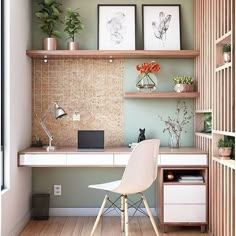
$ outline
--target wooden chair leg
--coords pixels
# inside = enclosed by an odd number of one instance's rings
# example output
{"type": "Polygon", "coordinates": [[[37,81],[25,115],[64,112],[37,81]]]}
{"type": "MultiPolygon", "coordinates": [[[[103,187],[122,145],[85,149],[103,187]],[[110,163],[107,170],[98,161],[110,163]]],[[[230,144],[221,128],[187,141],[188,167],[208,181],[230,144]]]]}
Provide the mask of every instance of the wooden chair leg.
{"type": "Polygon", "coordinates": [[[124,231],[124,195],[122,195],[121,198],[121,229],[123,233],[124,231]]]}
{"type": "Polygon", "coordinates": [[[143,200],[145,207],[147,211],[147,213],[149,217],[155,232],[157,236],[159,236],[159,233],[154,219],[152,215],[151,211],[149,207],[146,199],[144,195],[142,195],[143,200]]]}
{"type": "Polygon", "coordinates": [[[125,212],[124,211],[125,214],[125,236],[128,236],[129,232],[128,219],[128,200],[127,195],[124,196],[125,200],[125,210],[124,208],[125,212]]]}
{"type": "Polygon", "coordinates": [[[101,216],[103,212],[106,202],[108,198],[108,194],[107,196],[106,194],[102,204],[98,214],[95,222],[91,233],[90,236],[94,236],[93,235],[99,222],[101,216]]]}

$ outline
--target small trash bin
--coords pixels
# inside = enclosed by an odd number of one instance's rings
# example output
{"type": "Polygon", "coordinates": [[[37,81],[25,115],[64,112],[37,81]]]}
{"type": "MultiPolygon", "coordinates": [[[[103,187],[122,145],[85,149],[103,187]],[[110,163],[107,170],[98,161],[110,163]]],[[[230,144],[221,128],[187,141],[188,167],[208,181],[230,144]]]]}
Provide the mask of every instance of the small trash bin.
{"type": "Polygon", "coordinates": [[[33,194],[32,197],[32,210],[31,215],[32,219],[37,220],[48,220],[49,216],[49,208],[50,194],[33,194]]]}

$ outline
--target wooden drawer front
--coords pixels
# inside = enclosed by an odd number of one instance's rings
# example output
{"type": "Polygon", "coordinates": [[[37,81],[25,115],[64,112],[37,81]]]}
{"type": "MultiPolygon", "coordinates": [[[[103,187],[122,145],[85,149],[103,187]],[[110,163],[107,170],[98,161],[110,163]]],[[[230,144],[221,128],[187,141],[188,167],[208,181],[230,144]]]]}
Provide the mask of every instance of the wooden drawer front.
{"type": "Polygon", "coordinates": [[[23,154],[25,155],[20,155],[20,165],[39,166],[61,166],[66,165],[66,154],[28,154],[23,154]]]}
{"type": "Polygon", "coordinates": [[[164,205],[164,221],[165,223],[170,222],[176,222],[174,223],[183,222],[189,223],[192,222],[202,222],[202,223],[206,222],[206,205],[202,204],[204,205],[164,205]]]}
{"type": "Polygon", "coordinates": [[[207,155],[202,154],[200,155],[193,155],[195,154],[188,155],[182,154],[184,155],[177,154],[179,155],[170,154],[172,155],[160,155],[160,157],[158,160],[158,164],[161,165],[168,165],[172,166],[172,165],[176,166],[189,165],[207,165],[207,155]]]}
{"type": "Polygon", "coordinates": [[[193,204],[205,204],[206,202],[206,186],[204,185],[165,185],[164,188],[164,204],[174,204],[178,203],[189,204],[195,203],[193,204]]]}
{"type": "Polygon", "coordinates": [[[114,165],[127,165],[128,161],[130,157],[130,154],[114,154],[114,165]]]}
{"type": "Polygon", "coordinates": [[[113,165],[113,154],[69,154],[71,155],[67,155],[67,165],[92,165],[90,166],[97,165],[113,165]]]}

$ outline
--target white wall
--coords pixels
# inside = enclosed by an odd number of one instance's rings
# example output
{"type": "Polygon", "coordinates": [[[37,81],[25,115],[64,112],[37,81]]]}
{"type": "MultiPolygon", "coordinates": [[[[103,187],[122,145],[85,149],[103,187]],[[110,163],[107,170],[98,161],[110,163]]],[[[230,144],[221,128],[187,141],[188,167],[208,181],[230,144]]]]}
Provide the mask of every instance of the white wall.
{"type": "Polygon", "coordinates": [[[5,0],[5,5],[6,18],[5,23],[6,31],[5,38],[6,66],[5,70],[6,76],[6,97],[5,106],[6,110],[5,119],[5,127],[6,133],[5,138],[6,148],[5,146],[6,164],[6,185],[8,190],[2,194],[2,200],[1,204],[2,210],[1,225],[2,223],[1,236],[17,235],[29,218],[30,214],[30,200],[32,184],[31,175],[31,168],[21,168],[17,167],[17,152],[22,149],[30,145],[31,139],[31,61],[25,54],[27,48],[30,48],[31,44],[31,0],[5,0]]]}

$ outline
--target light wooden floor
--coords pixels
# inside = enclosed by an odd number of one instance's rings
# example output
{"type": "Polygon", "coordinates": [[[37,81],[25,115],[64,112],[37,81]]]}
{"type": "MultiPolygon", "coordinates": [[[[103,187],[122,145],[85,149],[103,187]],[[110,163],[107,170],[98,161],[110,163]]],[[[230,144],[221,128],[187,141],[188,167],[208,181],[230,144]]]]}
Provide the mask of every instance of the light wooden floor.
{"type": "MultiPolygon", "coordinates": [[[[71,236],[89,236],[96,217],[50,217],[49,220],[43,221],[39,221],[31,220],[20,235],[21,236],[30,236],[43,235],[48,236],[52,235],[71,236]]],[[[96,231],[95,236],[121,236],[122,234],[120,230],[120,217],[111,217],[107,216],[102,218],[100,222],[96,231]]],[[[156,236],[153,229],[148,218],[146,217],[134,217],[130,220],[129,227],[129,236],[156,236]]],[[[174,236],[208,236],[209,234],[200,233],[200,227],[168,227],[168,233],[164,234],[160,232],[160,236],[165,236],[169,235],[174,236]]]]}

